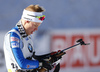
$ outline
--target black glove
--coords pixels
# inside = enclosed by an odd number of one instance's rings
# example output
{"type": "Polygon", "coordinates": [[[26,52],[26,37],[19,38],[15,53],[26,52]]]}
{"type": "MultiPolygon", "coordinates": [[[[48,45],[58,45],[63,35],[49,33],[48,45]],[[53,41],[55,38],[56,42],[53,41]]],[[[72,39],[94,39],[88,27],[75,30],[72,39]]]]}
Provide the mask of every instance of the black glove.
{"type": "Polygon", "coordinates": [[[53,65],[49,62],[47,61],[42,61],[42,67],[46,68],[46,69],[50,70],[55,66],[51,66],[53,65]]]}
{"type": "Polygon", "coordinates": [[[57,61],[62,58],[63,55],[67,53],[63,52],[61,52],[61,50],[56,51],[58,52],[53,52],[51,53],[52,57],[50,58],[53,58],[49,61],[52,62],[52,63],[57,61]]]}

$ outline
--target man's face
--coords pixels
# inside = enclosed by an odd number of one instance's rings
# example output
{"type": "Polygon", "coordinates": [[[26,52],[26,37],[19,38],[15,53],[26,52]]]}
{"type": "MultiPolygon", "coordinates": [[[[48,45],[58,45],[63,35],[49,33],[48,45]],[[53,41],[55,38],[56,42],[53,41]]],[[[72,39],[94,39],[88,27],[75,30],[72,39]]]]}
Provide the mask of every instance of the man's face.
{"type": "Polygon", "coordinates": [[[29,35],[34,33],[32,32],[34,32],[39,29],[37,28],[39,27],[41,23],[37,22],[33,22],[27,21],[27,22],[24,27],[25,29],[26,34],[29,35]]]}

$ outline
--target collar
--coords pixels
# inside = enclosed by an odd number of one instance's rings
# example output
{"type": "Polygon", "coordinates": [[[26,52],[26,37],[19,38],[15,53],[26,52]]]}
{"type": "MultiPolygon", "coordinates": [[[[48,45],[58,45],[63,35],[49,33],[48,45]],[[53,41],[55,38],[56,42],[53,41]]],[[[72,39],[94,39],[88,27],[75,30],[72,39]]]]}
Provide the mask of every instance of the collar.
{"type": "Polygon", "coordinates": [[[26,33],[22,24],[21,21],[19,21],[16,26],[17,26],[22,37],[24,38],[28,36],[26,33]]]}

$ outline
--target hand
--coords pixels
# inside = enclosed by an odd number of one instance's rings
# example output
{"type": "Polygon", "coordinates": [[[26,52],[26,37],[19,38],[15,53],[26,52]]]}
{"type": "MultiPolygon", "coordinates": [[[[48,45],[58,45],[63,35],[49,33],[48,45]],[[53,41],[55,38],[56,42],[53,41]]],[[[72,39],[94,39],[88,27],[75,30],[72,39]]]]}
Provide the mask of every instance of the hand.
{"type": "Polygon", "coordinates": [[[66,53],[60,50],[53,52],[51,52],[51,56],[52,55],[50,62],[54,63],[55,62],[62,58],[63,55],[66,54],[66,53]]]}
{"type": "Polygon", "coordinates": [[[46,68],[46,69],[50,70],[54,67],[53,66],[49,61],[42,61],[42,67],[46,68]]]}
{"type": "Polygon", "coordinates": [[[46,68],[42,67],[41,69],[38,69],[37,68],[38,72],[48,72],[48,70],[46,68]]]}

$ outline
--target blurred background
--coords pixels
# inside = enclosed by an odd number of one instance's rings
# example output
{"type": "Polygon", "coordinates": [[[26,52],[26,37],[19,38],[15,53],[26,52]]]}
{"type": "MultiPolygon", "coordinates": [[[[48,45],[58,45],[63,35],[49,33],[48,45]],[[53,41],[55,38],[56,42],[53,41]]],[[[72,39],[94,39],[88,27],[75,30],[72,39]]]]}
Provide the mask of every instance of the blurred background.
{"type": "Polygon", "coordinates": [[[44,7],[46,11],[42,14],[46,15],[46,18],[42,24],[39,28],[34,34],[33,32],[34,38],[34,46],[36,53],[37,54],[39,55],[47,53],[53,51],[61,50],[65,48],[73,45],[76,44],[76,41],[81,38],[86,42],[92,43],[91,44],[87,46],[78,46],[73,48],[73,49],[66,51],[66,55],[64,56],[63,57],[61,63],[61,68],[60,72],[100,72],[100,4],[100,0],[0,0],[0,41],[0,72],[7,72],[4,59],[3,44],[4,40],[4,36],[6,32],[13,28],[20,19],[22,14],[23,9],[27,7],[28,5],[33,4],[39,4],[39,5],[44,7]]]}

